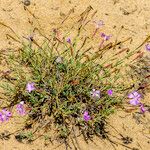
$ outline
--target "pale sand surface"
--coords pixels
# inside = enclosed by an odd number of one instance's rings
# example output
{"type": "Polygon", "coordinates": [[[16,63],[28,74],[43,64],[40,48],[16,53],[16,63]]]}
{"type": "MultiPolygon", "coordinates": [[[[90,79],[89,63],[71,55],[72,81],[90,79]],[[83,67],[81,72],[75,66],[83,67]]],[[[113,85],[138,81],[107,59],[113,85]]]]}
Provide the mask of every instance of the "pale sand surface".
{"type": "MultiPolygon", "coordinates": [[[[4,26],[0,25],[0,49],[9,50],[6,48],[12,48],[16,49],[21,45],[11,39],[6,38],[7,33],[8,34],[15,37],[13,30],[20,38],[21,41],[23,36],[28,36],[33,30],[35,26],[41,29],[44,34],[46,34],[50,32],[52,28],[55,28],[58,24],[69,11],[70,9],[74,8],[74,12],[72,15],[71,19],[64,23],[64,26],[71,25],[76,17],[80,14],[90,5],[97,11],[95,18],[97,20],[103,20],[105,23],[104,32],[111,34],[116,37],[122,25],[124,28],[120,33],[118,38],[128,37],[132,36],[134,42],[130,46],[131,48],[136,46],[143,42],[143,41],[150,32],[150,1],[148,0],[82,0],[31,0],[31,5],[27,7],[29,11],[25,11],[21,0],[0,0],[0,22],[12,28],[12,31],[4,26]]],[[[109,122],[118,131],[116,131],[111,127],[109,127],[110,133],[117,137],[111,137],[116,141],[122,144],[122,141],[116,138],[121,138],[118,133],[120,133],[126,136],[133,138],[133,142],[126,146],[138,148],[140,150],[150,150],[150,114],[146,112],[145,116],[139,116],[139,123],[134,119],[132,113],[126,113],[122,111],[118,110],[115,114],[110,117],[109,122]]],[[[39,139],[31,144],[23,144],[16,141],[12,135],[10,140],[0,140],[0,150],[52,150],[56,147],[58,143],[44,147],[44,141],[39,139]]],[[[124,150],[128,149],[123,146],[119,145],[114,148],[110,142],[103,140],[95,138],[94,140],[95,144],[91,142],[87,144],[81,139],[79,139],[79,144],[82,150],[112,150],[116,148],[118,150],[124,150]]],[[[0,125],[0,132],[7,130],[12,132],[20,128],[21,124],[20,118],[12,118],[10,122],[5,125],[0,125]]],[[[149,103],[150,98],[148,94],[143,101],[149,103]]],[[[65,146],[61,146],[55,149],[58,150],[65,150],[65,146]]]]}

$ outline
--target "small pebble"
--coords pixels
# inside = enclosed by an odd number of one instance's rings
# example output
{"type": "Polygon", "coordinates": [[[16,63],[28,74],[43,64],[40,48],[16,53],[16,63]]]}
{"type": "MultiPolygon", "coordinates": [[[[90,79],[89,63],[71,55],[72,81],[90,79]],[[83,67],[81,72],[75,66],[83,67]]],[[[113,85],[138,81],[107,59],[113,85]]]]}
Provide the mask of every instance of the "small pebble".
{"type": "Polygon", "coordinates": [[[25,6],[29,6],[31,4],[30,0],[24,0],[23,2],[25,6]]]}

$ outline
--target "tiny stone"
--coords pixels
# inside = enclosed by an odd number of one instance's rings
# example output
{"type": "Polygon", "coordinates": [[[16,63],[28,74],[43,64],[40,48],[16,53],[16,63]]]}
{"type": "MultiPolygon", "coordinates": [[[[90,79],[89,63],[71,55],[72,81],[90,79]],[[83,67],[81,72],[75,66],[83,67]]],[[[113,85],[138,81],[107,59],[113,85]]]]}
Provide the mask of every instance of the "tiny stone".
{"type": "Polygon", "coordinates": [[[63,58],[58,56],[55,61],[57,62],[55,63],[63,63],[63,58]]]}
{"type": "Polygon", "coordinates": [[[30,0],[24,0],[24,2],[23,2],[25,6],[29,6],[31,4],[30,0]]]}

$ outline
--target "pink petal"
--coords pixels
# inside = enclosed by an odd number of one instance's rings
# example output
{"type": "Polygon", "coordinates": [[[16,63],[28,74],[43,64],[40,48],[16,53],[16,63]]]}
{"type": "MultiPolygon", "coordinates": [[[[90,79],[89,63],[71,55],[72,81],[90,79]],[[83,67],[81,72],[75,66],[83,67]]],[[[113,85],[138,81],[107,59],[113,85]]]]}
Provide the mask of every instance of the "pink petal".
{"type": "Polygon", "coordinates": [[[136,91],[134,91],[133,94],[135,97],[139,96],[140,94],[136,91]]]}
{"type": "Polygon", "coordinates": [[[134,93],[129,93],[131,94],[128,94],[128,98],[133,98],[136,97],[132,94],[134,93]]]}
{"type": "Polygon", "coordinates": [[[86,115],[88,115],[88,111],[85,111],[84,113],[84,117],[86,115]]]}
{"type": "Polygon", "coordinates": [[[130,104],[135,106],[139,104],[140,103],[137,99],[133,99],[129,101],[130,104]]]}
{"type": "Polygon", "coordinates": [[[140,107],[141,112],[144,113],[148,110],[145,108],[143,104],[141,104],[140,107]]]}

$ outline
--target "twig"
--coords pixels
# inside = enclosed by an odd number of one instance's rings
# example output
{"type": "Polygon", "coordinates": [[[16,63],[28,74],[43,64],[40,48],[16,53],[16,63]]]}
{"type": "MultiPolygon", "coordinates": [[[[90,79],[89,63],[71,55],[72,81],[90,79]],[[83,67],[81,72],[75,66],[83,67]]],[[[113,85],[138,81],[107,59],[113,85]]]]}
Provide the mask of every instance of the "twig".
{"type": "Polygon", "coordinates": [[[70,10],[63,21],[62,20],[61,25],[67,20],[72,13],[74,13],[74,8],[70,9],[70,10]]]}
{"type": "Polygon", "coordinates": [[[19,37],[16,33],[11,27],[7,25],[2,22],[0,22],[0,26],[1,25],[9,29],[15,34],[18,39],[19,39],[19,37]]]}

